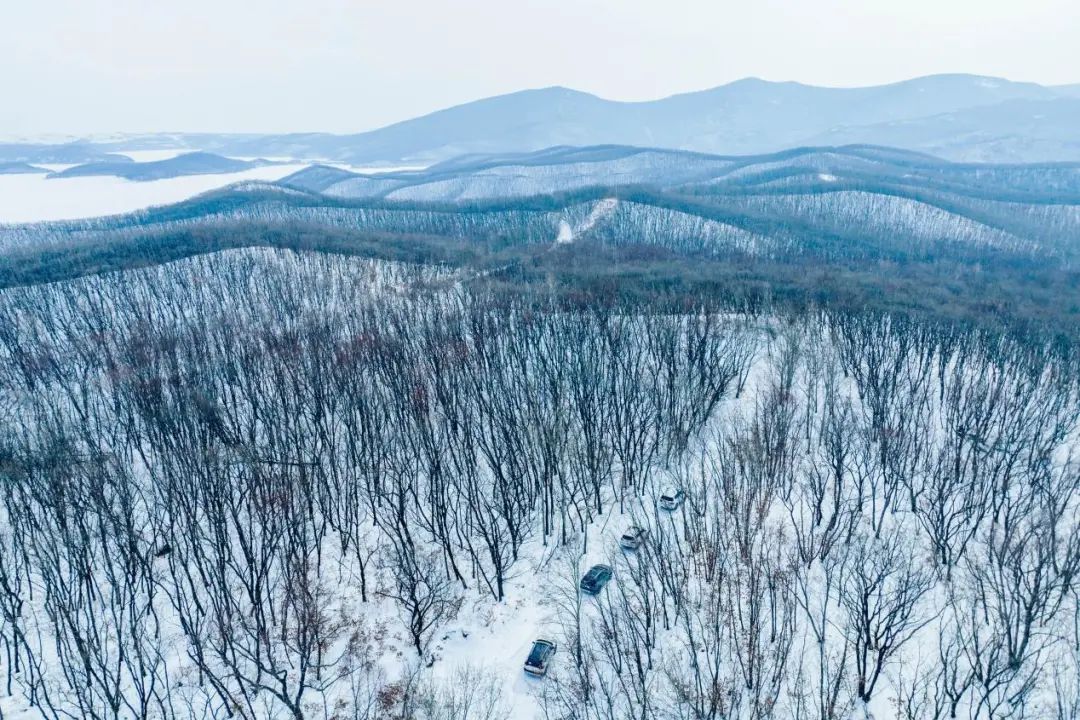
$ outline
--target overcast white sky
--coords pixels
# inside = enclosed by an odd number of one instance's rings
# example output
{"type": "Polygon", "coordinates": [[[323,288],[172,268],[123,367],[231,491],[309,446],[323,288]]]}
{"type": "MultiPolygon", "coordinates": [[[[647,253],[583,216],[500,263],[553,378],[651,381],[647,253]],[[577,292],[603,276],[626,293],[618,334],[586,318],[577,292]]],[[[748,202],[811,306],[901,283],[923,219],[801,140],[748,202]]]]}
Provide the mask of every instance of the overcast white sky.
{"type": "Polygon", "coordinates": [[[144,0],[0,0],[0,137],[152,131],[361,131],[476,98],[532,87],[565,85],[614,99],[647,99],[714,86],[747,76],[839,86],[874,84],[939,72],[969,72],[1051,84],[1080,82],[1080,3],[1076,0],[521,0],[185,0],[167,3],[144,0]]]}

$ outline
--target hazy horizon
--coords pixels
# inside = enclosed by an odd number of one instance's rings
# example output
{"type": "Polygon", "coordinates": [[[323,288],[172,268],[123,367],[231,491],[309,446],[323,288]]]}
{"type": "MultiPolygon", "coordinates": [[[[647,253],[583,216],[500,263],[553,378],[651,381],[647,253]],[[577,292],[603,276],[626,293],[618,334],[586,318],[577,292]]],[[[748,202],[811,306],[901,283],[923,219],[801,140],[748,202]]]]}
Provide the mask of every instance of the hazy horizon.
{"type": "Polygon", "coordinates": [[[470,0],[450,6],[423,0],[372,6],[320,0],[300,6],[273,0],[254,12],[239,3],[199,1],[165,8],[123,0],[105,6],[59,0],[10,8],[0,38],[11,67],[0,86],[8,111],[0,122],[0,138],[163,132],[359,132],[485,97],[534,88],[564,86],[620,102],[647,100],[719,86],[748,77],[834,87],[881,85],[933,74],[973,74],[1052,86],[1077,83],[1073,38],[1080,36],[1080,6],[1059,0],[1037,0],[1022,7],[1000,1],[874,3],[828,0],[810,7],[773,0],[746,7],[727,8],[679,0],[660,9],[644,0],[500,4],[491,0],[470,0]]]}
{"type": "Polygon", "coordinates": [[[0,131],[0,142],[14,140],[41,141],[106,140],[110,137],[168,134],[230,134],[243,135],[309,133],[348,134],[366,132],[471,103],[503,95],[560,88],[590,95],[613,102],[628,103],[655,101],[679,95],[708,91],[741,82],[757,80],[773,84],[790,84],[829,89],[853,89],[894,85],[931,77],[946,77],[950,76],[983,78],[1021,84],[1034,84],[1053,89],[1076,86],[1080,83],[1041,83],[1034,81],[977,73],[943,72],[904,78],[889,82],[853,85],[833,85],[805,82],[798,80],[765,78],[757,76],[747,76],[716,84],[651,97],[637,98],[616,98],[566,85],[552,85],[532,87],[524,87],[498,94],[467,98],[450,104],[426,109],[416,114],[393,119],[386,123],[357,130],[346,130],[332,131],[319,128],[300,128],[272,131],[261,131],[242,129],[199,129],[193,130],[171,127],[152,129],[103,131],[79,133],[50,132],[35,134],[5,134],[0,131]]]}

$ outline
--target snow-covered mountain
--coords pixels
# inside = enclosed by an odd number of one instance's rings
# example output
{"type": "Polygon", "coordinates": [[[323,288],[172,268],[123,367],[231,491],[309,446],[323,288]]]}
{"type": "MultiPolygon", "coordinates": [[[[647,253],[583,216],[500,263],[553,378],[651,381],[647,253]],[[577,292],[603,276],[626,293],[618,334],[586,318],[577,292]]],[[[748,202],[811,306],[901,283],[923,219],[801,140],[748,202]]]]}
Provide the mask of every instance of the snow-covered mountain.
{"type": "MultiPolygon", "coordinates": [[[[803,145],[861,143],[885,145],[933,153],[953,160],[1007,162],[1080,160],[1080,85],[1048,86],[973,75],[950,74],[923,77],[886,85],[855,88],[833,88],[749,78],[710,89],[642,102],[621,102],[562,87],[532,89],[470,102],[371,131],[354,134],[299,133],[272,135],[167,133],[70,143],[66,152],[114,151],[181,147],[240,157],[266,157],[326,160],[355,165],[386,163],[428,164],[471,153],[530,152],[557,145],[621,144],[739,155],[766,153],[803,145]]],[[[0,160],[36,161],[42,145],[0,145],[0,160]]]]}
{"type": "Polygon", "coordinates": [[[800,145],[842,141],[878,144],[936,152],[953,159],[1032,160],[1079,158],[1080,105],[1075,100],[1075,90],[968,75],[938,75],[882,86],[858,88],[830,88],[750,78],[711,89],[645,102],[618,102],[562,87],[531,90],[476,101],[369,132],[350,136],[284,136],[251,140],[244,154],[278,154],[303,148],[310,153],[352,163],[403,160],[436,160],[473,152],[489,153],[537,150],[554,145],[628,144],[726,154],[766,153],[800,145]],[[963,120],[949,133],[951,115],[963,120]],[[1032,115],[1047,119],[1032,123],[1032,115]]]}

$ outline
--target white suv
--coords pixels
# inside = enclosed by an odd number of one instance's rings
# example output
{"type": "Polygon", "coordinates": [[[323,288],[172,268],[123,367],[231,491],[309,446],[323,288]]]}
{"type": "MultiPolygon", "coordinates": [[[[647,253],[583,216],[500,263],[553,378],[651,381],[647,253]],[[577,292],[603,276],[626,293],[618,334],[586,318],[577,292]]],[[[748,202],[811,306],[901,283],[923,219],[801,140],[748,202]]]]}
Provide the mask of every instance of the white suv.
{"type": "Polygon", "coordinates": [[[661,509],[671,511],[677,510],[684,503],[685,497],[684,491],[671,489],[663,492],[660,497],[658,504],[661,509]]]}

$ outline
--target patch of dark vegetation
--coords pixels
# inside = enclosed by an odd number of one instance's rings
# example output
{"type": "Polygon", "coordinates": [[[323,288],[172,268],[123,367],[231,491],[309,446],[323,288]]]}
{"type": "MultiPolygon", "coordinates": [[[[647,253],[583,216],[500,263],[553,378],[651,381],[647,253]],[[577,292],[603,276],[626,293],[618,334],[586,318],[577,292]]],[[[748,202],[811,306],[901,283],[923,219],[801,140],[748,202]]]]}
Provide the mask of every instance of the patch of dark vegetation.
{"type": "Polygon", "coordinates": [[[259,247],[326,252],[421,264],[471,264],[481,248],[470,242],[436,237],[405,236],[386,233],[360,232],[296,223],[285,225],[252,222],[210,226],[196,226],[121,236],[117,238],[14,250],[0,258],[0,288],[64,281],[90,275],[149,267],[191,257],[235,249],[259,247]]]}

